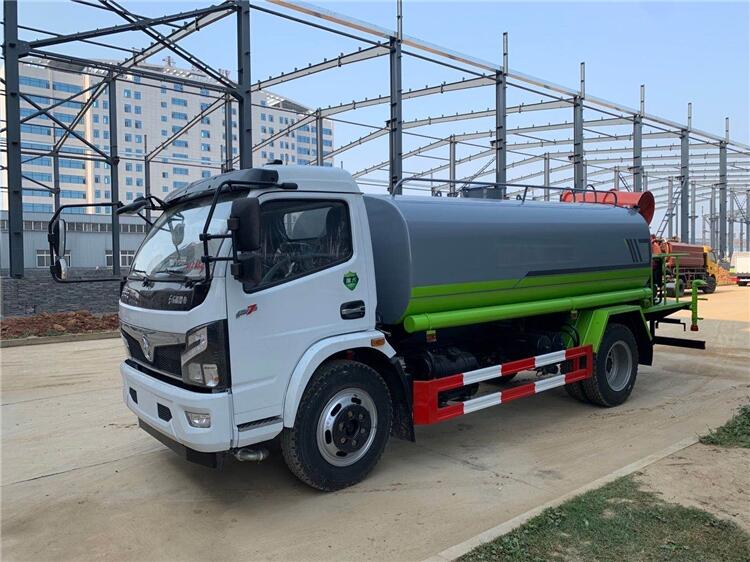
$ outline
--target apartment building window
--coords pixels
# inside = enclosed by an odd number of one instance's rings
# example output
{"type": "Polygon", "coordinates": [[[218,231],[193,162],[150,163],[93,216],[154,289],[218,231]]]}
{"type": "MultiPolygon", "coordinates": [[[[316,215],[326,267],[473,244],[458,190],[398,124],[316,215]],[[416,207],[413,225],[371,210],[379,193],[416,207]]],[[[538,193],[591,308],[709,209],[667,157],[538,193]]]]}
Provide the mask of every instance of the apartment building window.
{"type": "Polygon", "coordinates": [[[21,124],[21,132],[40,135],[51,136],[51,128],[44,126],[27,124],[23,123],[25,124],[21,124]]]}
{"type": "Polygon", "coordinates": [[[138,120],[136,120],[134,124],[136,129],[142,129],[143,127],[142,121],[138,120]]]}
{"type": "Polygon", "coordinates": [[[133,184],[133,178],[131,177],[126,177],[125,180],[126,180],[125,182],[127,186],[132,186],[133,184]]]}
{"type": "Polygon", "coordinates": [[[62,198],[75,199],[86,199],[86,193],[81,191],[69,190],[61,190],[60,194],[62,198]]]}
{"type": "Polygon", "coordinates": [[[261,113],[260,116],[260,117],[262,121],[266,121],[267,119],[267,117],[265,113],[261,113]]]}
{"type": "Polygon", "coordinates": [[[134,113],[138,115],[142,114],[142,106],[138,105],[135,105],[134,108],[134,113]]]}
{"type": "Polygon", "coordinates": [[[136,134],[135,137],[135,141],[137,144],[141,144],[143,140],[143,136],[139,134],[136,134]]]}
{"type": "Polygon", "coordinates": [[[208,130],[201,130],[200,134],[201,138],[210,138],[210,131],[208,130]]]}
{"type": "Polygon", "coordinates": [[[173,167],[172,171],[174,175],[185,175],[185,176],[189,175],[189,171],[188,168],[178,167],[173,167]]]}
{"type": "Polygon", "coordinates": [[[200,110],[202,111],[206,110],[209,106],[211,104],[205,103],[200,103],[200,110]]]}
{"type": "Polygon", "coordinates": [[[211,177],[211,171],[209,170],[202,170],[201,175],[202,178],[207,178],[211,177]]]}
{"type": "Polygon", "coordinates": [[[125,166],[125,170],[127,171],[131,171],[133,170],[133,166],[132,162],[126,162],[125,166]]]}
{"type": "Polygon", "coordinates": [[[166,171],[162,171],[162,178],[165,179],[169,177],[169,173],[166,171]]]}
{"type": "Polygon", "coordinates": [[[68,93],[78,93],[81,91],[81,87],[73,84],[58,82],[53,82],[53,90],[60,91],[68,93]]]}
{"type": "Polygon", "coordinates": [[[92,119],[93,123],[98,124],[99,122],[99,115],[95,114],[92,117],[92,119]]]}
{"type": "Polygon", "coordinates": [[[179,139],[172,142],[174,147],[184,148],[188,148],[188,141],[186,140],[179,139]]]}
{"type": "Polygon", "coordinates": [[[210,125],[211,122],[209,117],[202,117],[200,123],[206,125],[210,125]]]}
{"type": "Polygon", "coordinates": [[[129,89],[124,89],[124,97],[127,98],[131,98],[132,96],[131,90],[129,89]]]}
{"type": "Polygon", "coordinates": [[[132,106],[129,104],[124,104],[123,109],[125,113],[131,113],[132,111],[132,106]]]}
{"type": "Polygon", "coordinates": [[[161,135],[165,137],[169,136],[168,135],[168,131],[166,129],[162,129],[161,131],[161,135]]]}
{"type": "Polygon", "coordinates": [[[132,134],[128,133],[125,133],[124,138],[125,142],[132,142],[132,134]]]}
{"type": "Polygon", "coordinates": [[[173,181],[173,188],[177,189],[179,188],[186,187],[188,184],[188,182],[182,181],[173,181]]]}
{"type": "Polygon", "coordinates": [[[130,119],[125,119],[124,122],[124,126],[127,127],[132,127],[132,120],[130,119]]]}
{"type": "Polygon", "coordinates": [[[174,89],[174,91],[181,92],[185,91],[184,90],[183,85],[178,83],[173,85],[174,89]]]}
{"type": "Polygon", "coordinates": [[[49,89],[49,81],[43,79],[25,76],[20,76],[19,81],[20,85],[24,85],[38,88],[49,89]]]}
{"type": "Polygon", "coordinates": [[[141,92],[139,91],[134,91],[133,96],[134,99],[137,100],[141,100],[141,92]]]}
{"type": "Polygon", "coordinates": [[[133,193],[131,192],[127,192],[126,195],[126,200],[133,200],[133,193]]]}
{"type": "Polygon", "coordinates": [[[173,119],[185,120],[186,122],[188,119],[188,117],[186,113],[182,112],[172,112],[171,116],[172,116],[173,119]]]}
{"type": "Polygon", "coordinates": [[[205,88],[200,88],[199,92],[201,96],[208,96],[209,94],[208,90],[205,88]]]}
{"type": "Polygon", "coordinates": [[[206,143],[201,143],[201,151],[204,152],[209,152],[211,151],[211,147],[210,144],[206,143]]]}

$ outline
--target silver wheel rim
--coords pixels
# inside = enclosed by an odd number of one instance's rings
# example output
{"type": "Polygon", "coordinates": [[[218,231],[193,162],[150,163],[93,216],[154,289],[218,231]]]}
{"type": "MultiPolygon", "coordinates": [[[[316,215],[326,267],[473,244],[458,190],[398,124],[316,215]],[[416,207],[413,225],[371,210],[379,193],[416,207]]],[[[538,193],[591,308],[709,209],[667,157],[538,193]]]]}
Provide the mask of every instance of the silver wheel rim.
{"type": "Polygon", "coordinates": [[[609,350],[605,359],[605,370],[607,381],[611,389],[615,391],[619,391],[625,388],[629,381],[632,368],[632,356],[630,348],[625,342],[620,340],[614,343],[609,350]]]}
{"type": "Polygon", "coordinates": [[[377,412],[374,402],[371,397],[366,391],[356,388],[347,388],[336,393],[325,405],[320,415],[317,426],[316,437],[318,448],[322,456],[329,464],[339,467],[350,466],[362,458],[369,450],[374,440],[377,430],[377,412]]]}

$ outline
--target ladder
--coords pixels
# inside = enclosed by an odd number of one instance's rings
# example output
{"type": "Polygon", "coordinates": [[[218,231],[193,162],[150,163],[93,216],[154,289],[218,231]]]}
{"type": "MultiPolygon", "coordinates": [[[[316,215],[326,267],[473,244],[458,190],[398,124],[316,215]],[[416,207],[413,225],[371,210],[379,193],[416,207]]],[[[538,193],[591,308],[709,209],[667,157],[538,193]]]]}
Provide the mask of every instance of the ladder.
{"type": "Polygon", "coordinates": [[[675,213],[675,209],[676,209],[680,199],[681,192],[682,191],[678,190],[673,194],[673,198],[671,206],[671,214],[668,206],[668,211],[663,217],[656,234],[657,238],[662,238],[667,228],[668,221],[671,220],[675,213]]]}

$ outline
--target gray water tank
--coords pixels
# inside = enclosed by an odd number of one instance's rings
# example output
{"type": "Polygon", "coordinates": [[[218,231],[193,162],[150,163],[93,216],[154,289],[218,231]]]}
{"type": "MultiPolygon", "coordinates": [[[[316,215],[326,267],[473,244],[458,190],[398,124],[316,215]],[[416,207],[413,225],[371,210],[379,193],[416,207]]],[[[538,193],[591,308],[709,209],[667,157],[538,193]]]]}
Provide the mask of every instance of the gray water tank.
{"type": "Polygon", "coordinates": [[[651,252],[649,229],[643,218],[634,210],[600,204],[449,198],[366,195],[364,197],[371,232],[377,288],[379,322],[392,325],[401,323],[406,315],[464,309],[645,287],[650,277],[651,252]]]}

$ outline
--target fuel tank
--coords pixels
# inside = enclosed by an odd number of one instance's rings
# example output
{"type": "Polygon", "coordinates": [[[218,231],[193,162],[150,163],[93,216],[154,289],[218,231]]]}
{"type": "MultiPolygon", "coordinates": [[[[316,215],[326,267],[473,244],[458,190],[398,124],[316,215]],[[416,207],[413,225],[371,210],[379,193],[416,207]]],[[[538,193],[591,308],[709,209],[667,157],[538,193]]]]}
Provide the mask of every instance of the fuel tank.
{"type": "Polygon", "coordinates": [[[372,240],[378,301],[378,319],[382,324],[397,325],[408,315],[466,309],[646,287],[650,277],[651,246],[647,223],[637,210],[601,204],[455,198],[384,196],[364,194],[372,240]]]}

